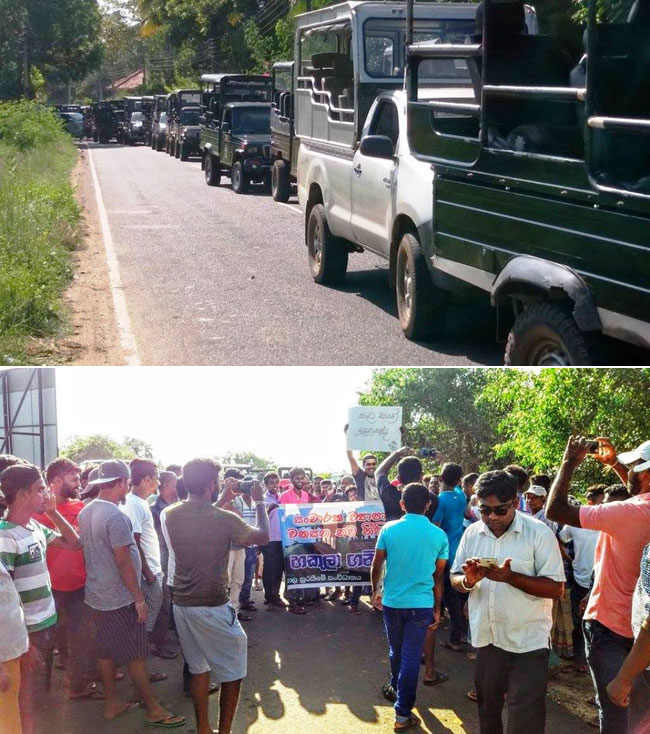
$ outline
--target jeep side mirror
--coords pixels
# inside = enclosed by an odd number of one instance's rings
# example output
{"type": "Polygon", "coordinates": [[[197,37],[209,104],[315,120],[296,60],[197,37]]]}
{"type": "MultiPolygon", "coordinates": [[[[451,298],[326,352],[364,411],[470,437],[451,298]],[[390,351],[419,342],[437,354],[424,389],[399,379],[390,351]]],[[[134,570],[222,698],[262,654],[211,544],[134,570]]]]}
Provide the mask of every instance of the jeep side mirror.
{"type": "Polygon", "coordinates": [[[386,159],[392,159],[394,156],[394,147],[390,138],[383,135],[368,135],[361,139],[359,151],[363,156],[386,159]]]}

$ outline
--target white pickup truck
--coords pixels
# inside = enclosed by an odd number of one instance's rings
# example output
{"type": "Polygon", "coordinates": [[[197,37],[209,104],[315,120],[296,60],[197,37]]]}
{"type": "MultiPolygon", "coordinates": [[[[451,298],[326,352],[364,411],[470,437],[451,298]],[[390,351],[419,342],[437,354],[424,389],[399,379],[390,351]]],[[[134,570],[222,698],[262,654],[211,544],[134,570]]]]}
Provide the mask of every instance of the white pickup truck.
{"type": "MultiPolygon", "coordinates": [[[[402,90],[382,92],[373,103],[363,128],[359,145],[350,157],[337,156],[324,152],[303,139],[298,157],[298,197],[305,214],[306,227],[305,234],[312,277],[317,283],[332,284],[341,280],[346,272],[349,252],[368,250],[389,260],[389,284],[395,288],[400,325],[408,339],[418,339],[432,332],[435,291],[431,286],[426,256],[420,244],[431,242],[433,171],[431,164],[411,155],[406,133],[406,93],[402,90]]],[[[444,99],[447,91],[457,100],[464,91],[471,99],[474,90],[436,89],[436,99],[444,99]]]]}

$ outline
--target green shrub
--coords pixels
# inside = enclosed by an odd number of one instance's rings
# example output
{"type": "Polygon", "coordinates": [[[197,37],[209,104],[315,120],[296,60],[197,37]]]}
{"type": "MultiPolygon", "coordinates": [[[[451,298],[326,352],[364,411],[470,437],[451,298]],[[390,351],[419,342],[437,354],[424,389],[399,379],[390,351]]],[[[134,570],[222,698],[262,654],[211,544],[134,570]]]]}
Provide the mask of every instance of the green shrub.
{"type": "Polygon", "coordinates": [[[75,147],[52,113],[37,104],[22,102],[11,104],[0,104],[0,363],[14,363],[23,359],[20,355],[20,346],[26,337],[39,337],[56,334],[60,329],[64,314],[60,297],[72,276],[70,252],[77,244],[80,213],[69,178],[69,174],[77,156],[75,147]]]}
{"type": "Polygon", "coordinates": [[[66,140],[67,136],[60,119],[53,110],[37,103],[25,100],[20,101],[0,103],[0,143],[11,146],[20,151],[24,151],[41,146],[66,140]]]}

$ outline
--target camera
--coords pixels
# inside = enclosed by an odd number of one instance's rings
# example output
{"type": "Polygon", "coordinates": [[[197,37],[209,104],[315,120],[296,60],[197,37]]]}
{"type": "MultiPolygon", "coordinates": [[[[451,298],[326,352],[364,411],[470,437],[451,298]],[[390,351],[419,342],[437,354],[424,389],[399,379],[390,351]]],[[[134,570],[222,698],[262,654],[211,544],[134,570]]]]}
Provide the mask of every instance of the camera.
{"type": "Polygon", "coordinates": [[[588,452],[594,454],[592,453],[597,453],[598,449],[599,449],[599,445],[598,441],[594,440],[593,440],[586,442],[586,447],[588,452]]]}
{"type": "Polygon", "coordinates": [[[435,458],[435,457],[438,452],[438,451],[432,448],[421,448],[419,452],[419,456],[423,458],[435,458]]]}
{"type": "Polygon", "coordinates": [[[253,480],[238,480],[238,487],[237,489],[238,493],[250,495],[252,490],[253,484],[253,480]]]}

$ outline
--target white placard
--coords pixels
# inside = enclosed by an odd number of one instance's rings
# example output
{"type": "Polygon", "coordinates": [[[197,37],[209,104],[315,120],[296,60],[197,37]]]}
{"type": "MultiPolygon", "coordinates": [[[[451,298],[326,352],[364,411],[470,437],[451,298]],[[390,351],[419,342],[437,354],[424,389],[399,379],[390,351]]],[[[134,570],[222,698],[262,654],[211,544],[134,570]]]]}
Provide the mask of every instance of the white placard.
{"type": "Polygon", "coordinates": [[[347,436],[347,450],[382,451],[395,451],[401,446],[402,407],[392,406],[358,406],[349,408],[347,436]]]}

